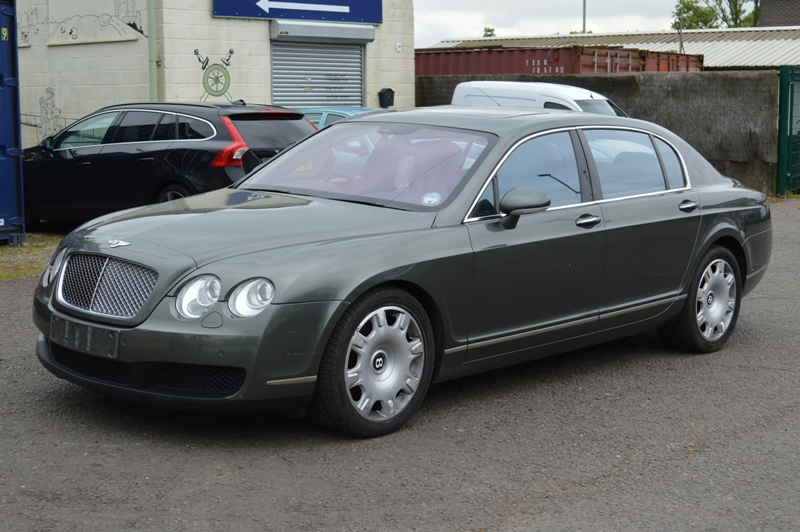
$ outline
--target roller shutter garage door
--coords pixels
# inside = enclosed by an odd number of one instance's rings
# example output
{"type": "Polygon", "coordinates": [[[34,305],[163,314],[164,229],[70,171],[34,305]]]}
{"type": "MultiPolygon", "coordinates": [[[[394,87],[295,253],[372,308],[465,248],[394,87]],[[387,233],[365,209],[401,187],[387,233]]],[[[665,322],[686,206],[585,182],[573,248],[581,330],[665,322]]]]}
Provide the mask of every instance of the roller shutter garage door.
{"type": "Polygon", "coordinates": [[[363,44],[320,44],[272,41],[272,104],[293,108],[331,106],[341,107],[348,106],[363,107],[364,83],[363,44]]]}

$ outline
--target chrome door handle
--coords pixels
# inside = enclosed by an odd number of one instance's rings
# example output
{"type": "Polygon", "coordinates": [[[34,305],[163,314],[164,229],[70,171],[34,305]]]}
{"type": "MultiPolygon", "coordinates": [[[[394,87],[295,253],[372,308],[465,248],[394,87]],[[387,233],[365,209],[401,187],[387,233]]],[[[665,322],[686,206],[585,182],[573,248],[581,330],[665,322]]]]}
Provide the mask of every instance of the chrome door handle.
{"type": "Polygon", "coordinates": [[[583,215],[575,221],[576,225],[583,228],[590,228],[596,225],[602,221],[600,217],[592,215],[583,215]]]}
{"type": "Polygon", "coordinates": [[[699,205],[695,202],[690,200],[684,200],[679,206],[679,210],[683,211],[684,212],[691,212],[695,210],[698,206],[699,205]]]}

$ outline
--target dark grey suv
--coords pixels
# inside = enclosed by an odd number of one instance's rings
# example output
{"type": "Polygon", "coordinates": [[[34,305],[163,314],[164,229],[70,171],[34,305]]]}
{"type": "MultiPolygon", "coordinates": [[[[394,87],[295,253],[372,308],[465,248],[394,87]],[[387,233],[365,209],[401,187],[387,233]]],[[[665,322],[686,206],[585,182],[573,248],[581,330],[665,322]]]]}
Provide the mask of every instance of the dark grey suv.
{"type": "Polygon", "coordinates": [[[242,178],[247,170],[270,158],[288,146],[314,132],[317,128],[299,113],[278,107],[237,103],[224,105],[179,103],[143,103],[111,106],[101,109],[71,125],[53,137],[44,138],[41,145],[24,150],[23,169],[26,203],[26,220],[29,229],[42,219],[57,221],[82,222],[113,211],[179,198],[224,187],[242,178]]]}

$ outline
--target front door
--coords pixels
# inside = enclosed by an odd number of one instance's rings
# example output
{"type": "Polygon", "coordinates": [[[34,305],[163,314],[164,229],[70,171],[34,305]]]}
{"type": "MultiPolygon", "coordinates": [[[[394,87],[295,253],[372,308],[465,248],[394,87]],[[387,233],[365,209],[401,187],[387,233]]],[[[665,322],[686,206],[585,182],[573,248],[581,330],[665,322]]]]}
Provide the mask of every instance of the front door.
{"type": "Polygon", "coordinates": [[[604,229],[599,206],[591,202],[585,175],[585,159],[580,165],[570,132],[562,131],[529,139],[517,146],[504,162],[478,202],[467,224],[474,251],[474,276],[469,323],[469,345],[467,361],[528,348],[595,331],[604,257],[604,229]],[[498,220],[497,200],[514,188],[527,188],[545,192],[552,200],[548,211],[521,216],[515,229],[503,229],[498,220]]]}

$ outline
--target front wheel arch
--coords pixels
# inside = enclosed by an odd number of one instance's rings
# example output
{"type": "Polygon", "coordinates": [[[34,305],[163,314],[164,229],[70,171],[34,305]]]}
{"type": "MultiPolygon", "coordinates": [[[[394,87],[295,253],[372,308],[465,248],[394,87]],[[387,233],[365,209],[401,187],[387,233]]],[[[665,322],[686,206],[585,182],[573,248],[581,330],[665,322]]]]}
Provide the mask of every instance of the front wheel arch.
{"type": "Polygon", "coordinates": [[[313,418],[326,427],[354,436],[373,437],[388,434],[402,427],[419,407],[430,385],[436,356],[435,337],[430,316],[420,301],[409,292],[393,284],[383,284],[366,291],[352,302],[340,318],[329,338],[319,368],[315,391],[309,410],[313,418]]]}
{"type": "Polygon", "coordinates": [[[431,382],[435,382],[441,369],[444,352],[444,342],[445,336],[444,321],[439,306],[431,295],[422,287],[412,282],[401,280],[393,280],[393,281],[381,283],[370,287],[348,297],[348,301],[355,301],[365,293],[373,289],[386,287],[389,288],[394,287],[408,292],[422,305],[431,323],[433,329],[435,346],[433,375],[431,382]]]}

